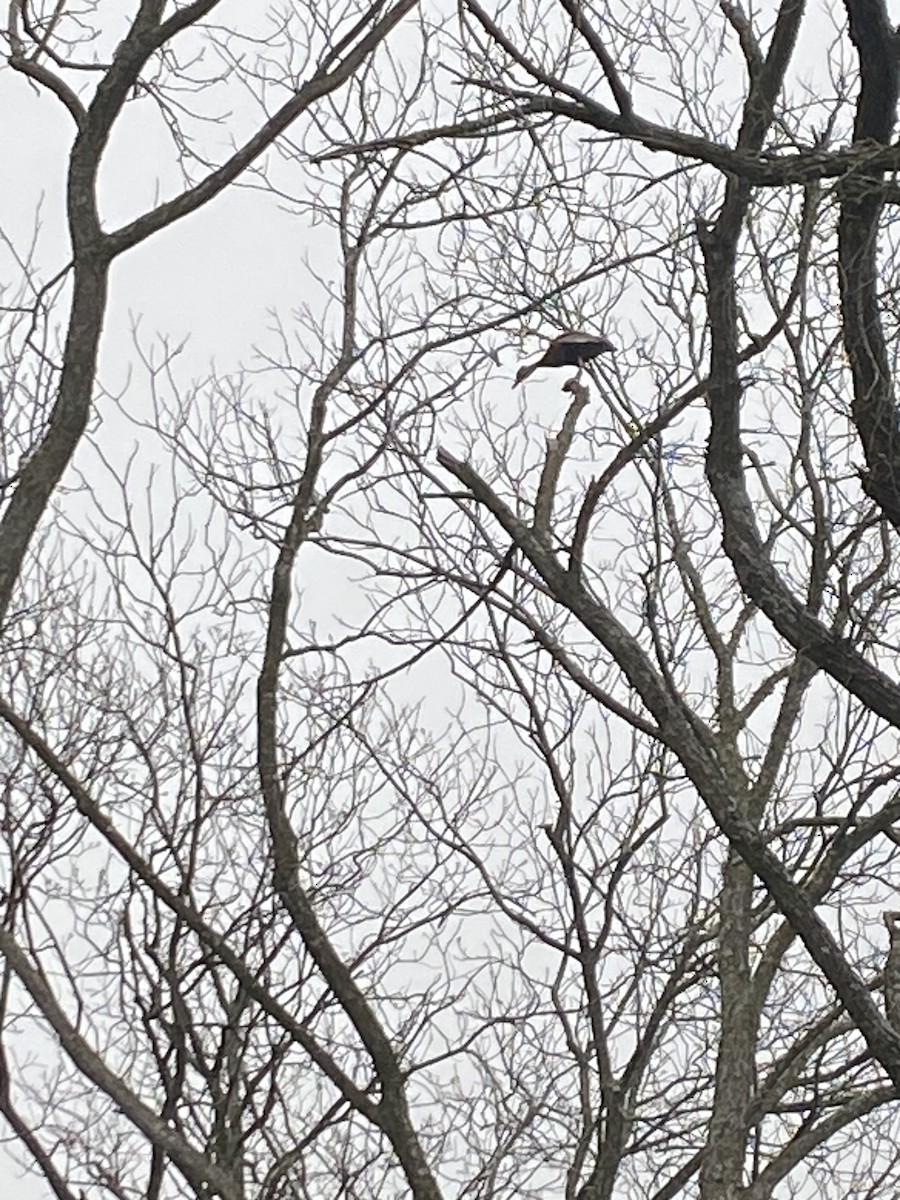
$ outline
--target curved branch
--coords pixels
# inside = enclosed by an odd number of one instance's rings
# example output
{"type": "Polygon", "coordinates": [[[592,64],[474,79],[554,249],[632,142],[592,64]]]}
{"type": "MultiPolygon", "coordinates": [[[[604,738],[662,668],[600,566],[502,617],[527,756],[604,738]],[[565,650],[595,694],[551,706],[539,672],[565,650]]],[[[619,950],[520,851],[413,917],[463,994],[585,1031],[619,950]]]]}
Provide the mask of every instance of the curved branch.
{"type": "MultiPolygon", "coordinates": [[[[264,658],[257,682],[257,766],[274,860],[274,885],[294,926],[326,982],[355,1029],[370,1058],[380,1086],[379,1124],[389,1139],[406,1176],[414,1200],[441,1200],[441,1190],[430,1168],[411,1120],[405,1094],[405,1073],[373,1006],[327,935],[300,880],[297,838],[287,812],[278,752],[278,701],[279,679],[293,591],[293,567],[309,532],[309,513],[314,510],[314,494],[323,456],[327,402],[333,387],[354,362],[352,339],[345,337],[344,353],[316,390],[311,403],[306,462],[273,572],[264,658]]],[[[352,323],[352,312],[345,314],[345,336],[352,323]]]]}
{"type": "Polygon", "coordinates": [[[81,1073],[97,1085],[114,1103],[123,1115],[145,1134],[151,1143],[162,1147],[197,1194],[218,1195],[224,1200],[243,1200],[243,1190],[239,1182],[197,1150],[173,1127],[144,1103],[125,1081],[108,1067],[102,1058],[86,1041],[67,1017],[41,970],[33,964],[7,928],[0,926],[0,951],[58,1038],[63,1048],[81,1073]]]}
{"type": "Polygon", "coordinates": [[[662,740],[676,751],[687,773],[724,836],[764,884],[778,908],[789,919],[813,960],[821,969],[864,1038],[870,1050],[896,1086],[900,1087],[900,1035],[884,1018],[866,986],[848,962],[833,935],[802,888],[794,882],[785,866],[769,849],[764,838],[744,814],[746,799],[734,795],[733,786],[720,765],[711,740],[698,720],[666,686],[637,641],[605,605],[574,580],[549,547],[521,522],[469,464],[461,461],[443,449],[438,451],[438,461],[489,511],[533,565],[557,601],[571,612],[611,655],[660,726],[662,740]]]}
{"type": "Polygon", "coordinates": [[[342,1071],[303,1024],[274,999],[238,954],[233,951],[224,937],[216,932],[184,897],[173,892],[123,835],[118,831],[93,798],[39,734],[0,697],[0,718],[10,726],[72,797],[79,812],[97,830],[133,873],[198,937],[199,941],[227,967],[246,991],[285,1031],[309,1056],[350,1105],[374,1123],[378,1123],[377,1105],[342,1071]]]}
{"type": "Polygon", "coordinates": [[[110,256],[117,256],[163,228],[195,211],[217,196],[265,151],[311,104],[342,86],[359,68],[399,22],[417,5],[418,0],[400,0],[372,28],[332,71],[319,70],[225,163],[196,185],[119,229],[106,235],[110,256]]]}
{"type": "MultiPolygon", "coordinates": [[[[74,288],[58,396],[46,435],[20,473],[19,484],[0,523],[0,623],[5,615],[28,547],[50,499],[83,434],[89,417],[99,344],[105,313],[109,270],[112,259],[165,226],[201,207],[237,178],[309,105],[345,83],[418,0],[401,0],[380,19],[332,72],[319,71],[226,163],[198,185],[112,234],[102,233],[97,206],[96,182],[100,161],[112,127],[146,60],[167,39],[210,10],[218,0],[197,0],[160,24],[162,2],[145,0],[83,118],[71,152],[67,191],[69,232],[73,248],[74,288]]],[[[376,14],[383,0],[377,0],[369,14],[376,14]]]]}
{"type": "MultiPolygon", "coordinates": [[[[878,260],[878,239],[881,215],[885,200],[884,172],[869,166],[847,176],[839,190],[841,201],[838,225],[838,263],[844,340],[853,378],[852,413],[868,467],[862,478],[864,490],[879,506],[895,528],[900,529],[900,424],[879,306],[879,290],[882,285],[878,260]]],[[[861,81],[854,126],[855,140],[868,139],[887,144],[891,139],[900,91],[900,37],[890,26],[883,0],[847,0],[850,37],[858,51],[861,81]]]]}
{"type": "Polygon", "coordinates": [[[15,0],[10,6],[6,32],[11,50],[8,60],[12,68],[45,87],[61,101],[73,117],[78,128],[82,127],[86,114],[86,110],[76,93],[66,84],[64,80],[43,64],[36,61],[36,55],[44,48],[44,44],[38,45],[34,52],[35,57],[28,57],[18,24],[19,17],[22,17],[26,32],[30,30],[21,0],[15,0]]]}

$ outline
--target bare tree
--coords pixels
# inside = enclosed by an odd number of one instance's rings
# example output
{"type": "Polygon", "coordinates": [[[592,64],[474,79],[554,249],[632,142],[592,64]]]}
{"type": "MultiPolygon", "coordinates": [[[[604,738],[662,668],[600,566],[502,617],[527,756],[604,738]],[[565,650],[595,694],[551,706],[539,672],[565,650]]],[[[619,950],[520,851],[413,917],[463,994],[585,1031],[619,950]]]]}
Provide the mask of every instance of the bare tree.
{"type": "Polygon", "coordinates": [[[190,1195],[263,1200],[329,1196],[737,1198],[892,1194],[900,1182],[900,1032],[883,1017],[884,909],[898,908],[896,563],[898,436],[894,376],[898,42],[882,0],[851,0],[829,14],[787,0],[769,17],[735,7],[463,4],[452,17],[399,4],[336,12],[290,5],[264,28],[216,3],[137,5],[124,40],[103,13],[14,2],[7,32],[10,67],[63,103],[75,122],[67,188],[71,262],[61,270],[4,234],[16,281],[6,293],[0,592],[4,617],[0,1108],[19,1153],[58,1198],[190,1195]],[[303,266],[304,297],[233,374],[186,379],[174,343],[134,333],[135,388],[110,398],[97,371],[110,268],[117,258],[233,185],[288,208],[328,255],[303,266]],[[125,113],[151,109],[168,130],[183,189],[118,229],[106,229],[96,183],[107,142],[125,113]],[[617,351],[569,373],[537,371],[514,393],[515,368],[543,339],[573,328],[609,337],[617,351]],[[90,420],[114,399],[133,448],[90,420]],[[229,159],[215,157],[234,97],[239,100],[229,159]]]}

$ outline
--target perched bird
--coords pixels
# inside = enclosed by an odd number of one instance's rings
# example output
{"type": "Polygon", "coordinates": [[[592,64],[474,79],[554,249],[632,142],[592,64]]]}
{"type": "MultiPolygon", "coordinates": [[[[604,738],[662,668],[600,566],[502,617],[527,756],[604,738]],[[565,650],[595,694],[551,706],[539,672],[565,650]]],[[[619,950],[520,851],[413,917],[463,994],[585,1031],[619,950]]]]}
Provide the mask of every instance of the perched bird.
{"type": "Polygon", "coordinates": [[[568,331],[551,341],[542,357],[533,363],[520,368],[515,379],[514,386],[522,382],[535,371],[543,367],[582,367],[584,363],[603,353],[613,352],[614,346],[605,336],[575,331],[568,331]]]}
{"type": "Polygon", "coordinates": [[[885,1013],[891,1025],[900,1033],[900,912],[891,911],[883,913],[883,919],[890,936],[890,944],[884,970],[885,1013]]]}

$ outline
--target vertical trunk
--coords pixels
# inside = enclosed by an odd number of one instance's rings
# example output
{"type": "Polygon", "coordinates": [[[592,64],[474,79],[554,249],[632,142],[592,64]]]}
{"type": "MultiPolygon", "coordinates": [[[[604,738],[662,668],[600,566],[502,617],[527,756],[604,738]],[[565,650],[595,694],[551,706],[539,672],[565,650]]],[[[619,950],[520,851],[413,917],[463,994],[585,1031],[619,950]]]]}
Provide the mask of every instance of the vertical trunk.
{"type": "Polygon", "coordinates": [[[752,1092],[757,1019],[750,982],[749,944],[753,873],[736,854],[731,853],[726,864],[720,901],[720,926],[718,952],[718,971],[720,991],[720,1041],[717,1060],[713,1108],[700,1177],[700,1200],[718,1200],[735,1193],[742,1183],[748,1133],[747,1114],[752,1092]]]}

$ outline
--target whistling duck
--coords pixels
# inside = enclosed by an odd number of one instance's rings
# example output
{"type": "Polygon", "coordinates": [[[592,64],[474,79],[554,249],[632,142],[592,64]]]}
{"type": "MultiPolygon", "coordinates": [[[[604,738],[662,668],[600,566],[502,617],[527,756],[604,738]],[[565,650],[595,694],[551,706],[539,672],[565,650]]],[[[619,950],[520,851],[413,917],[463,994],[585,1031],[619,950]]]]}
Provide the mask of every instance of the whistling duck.
{"type": "Polygon", "coordinates": [[[543,356],[532,364],[521,367],[517,374],[514,385],[518,385],[540,367],[582,367],[584,363],[603,353],[613,352],[614,346],[605,336],[574,331],[567,331],[550,342],[543,356]]]}

